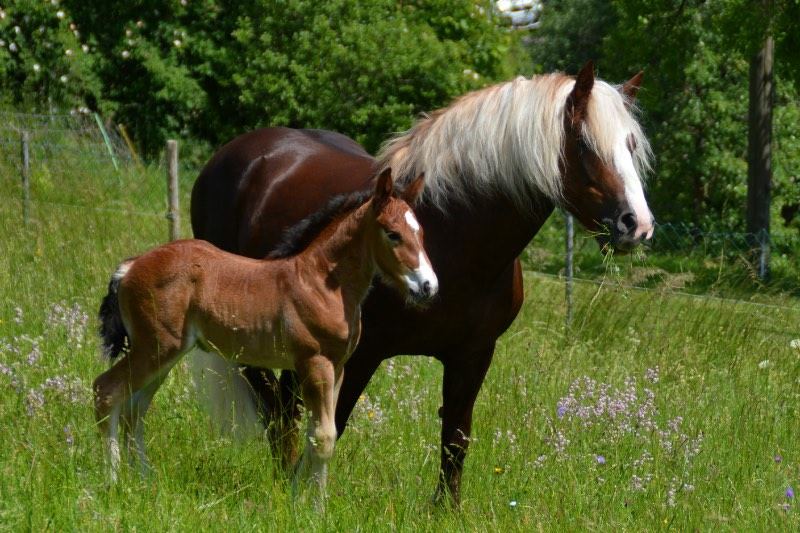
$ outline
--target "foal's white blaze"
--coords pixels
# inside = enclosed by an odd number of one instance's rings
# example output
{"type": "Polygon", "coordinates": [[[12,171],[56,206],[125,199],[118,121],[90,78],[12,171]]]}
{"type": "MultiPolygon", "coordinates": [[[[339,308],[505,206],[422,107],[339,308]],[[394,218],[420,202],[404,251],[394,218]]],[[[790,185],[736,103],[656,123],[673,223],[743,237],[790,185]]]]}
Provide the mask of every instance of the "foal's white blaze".
{"type": "Polygon", "coordinates": [[[637,226],[633,237],[637,239],[643,236],[648,239],[652,236],[654,229],[652,215],[645,198],[641,180],[634,165],[633,160],[626,141],[628,137],[626,132],[615,145],[614,154],[614,163],[617,170],[622,177],[626,199],[630,207],[636,216],[637,226]]]}
{"type": "Polygon", "coordinates": [[[413,213],[411,210],[405,212],[405,219],[407,223],[411,228],[414,232],[418,232],[420,228],[420,225],[413,213]]]}

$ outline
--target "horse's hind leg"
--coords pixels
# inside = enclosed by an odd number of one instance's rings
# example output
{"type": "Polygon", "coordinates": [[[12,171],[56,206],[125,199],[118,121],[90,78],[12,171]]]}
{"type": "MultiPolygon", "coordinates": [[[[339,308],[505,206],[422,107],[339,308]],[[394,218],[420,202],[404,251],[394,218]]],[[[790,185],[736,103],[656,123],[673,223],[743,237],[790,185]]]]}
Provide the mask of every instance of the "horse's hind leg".
{"type": "Polygon", "coordinates": [[[128,431],[128,440],[129,460],[133,462],[133,451],[138,459],[140,470],[142,476],[147,476],[151,469],[146,456],[144,437],[144,418],[155,394],[163,383],[168,369],[160,376],[153,380],[131,396],[126,409],[125,420],[128,431]]]}
{"type": "Polygon", "coordinates": [[[332,361],[324,356],[318,355],[297,364],[297,372],[300,383],[304,403],[310,412],[308,417],[305,448],[295,475],[294,486],[296,491],[299,479],[304,478],[312,482],[318,490],[318,496],[324,496],[327,479],[327,465],[333,454],[336,437],[335,416],[336,398],[335,393],[341,381],[342,370],[335,371],[332,361]]]}
{"type": "MultiPolygon", "coordinates": [[[[109,462],[111,481],[116,480],[120,459],[119,435],[120,419],[123,408],[133,395],[140,391],[155,379],[162,378],[177,358],[175,351],[165,353],[162,349],[159,357],[150,358],[150,353],[141,351],[134,345],[131,351],[109,369],[98,376],[93,383],[95,415],[100,431],[104,438],[109,462]]],[[[157,388],[151,390],[150,399],[157,388]]],[[[135,434],[138,429],[131,427],[135,434]]]]}

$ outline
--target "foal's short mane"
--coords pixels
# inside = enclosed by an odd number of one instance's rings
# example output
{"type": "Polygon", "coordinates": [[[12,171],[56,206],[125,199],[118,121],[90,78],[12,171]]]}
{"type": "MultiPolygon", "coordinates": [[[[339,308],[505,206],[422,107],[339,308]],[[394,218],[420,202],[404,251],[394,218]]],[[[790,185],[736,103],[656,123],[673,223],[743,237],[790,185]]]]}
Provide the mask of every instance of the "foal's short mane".
{"type": "MultiPolygon", "coordinates": [[[[472,198],[496,191],[503,192],[523,209],[530,209],[532,188],[558,204],[562,197],[562,182],[560,169],[565,134],[564,119],[566,101],[575,83],[574,78],[559,73],[512,80],[466,94],[447,107],[424,116],[409,130],[386,143],[379,154],[378,169],[391,167],[396,180],[402,183],[424,172],[426,177],[425,199],[444,209],[446,198],[468,202],[472,198]]],[[[621,94],[619,88],[595,79],[581,133],[588,145],[608,164],[612,163],[614,149],[621,131],[633,136],[636,148],[633,154],[634,165],[641,177],[649,167],[650,151],[648,143],[632,111],[634,106],[621,94]]]]}
{"type": "Polygon", "coordinates": [[[347,194],[338,195],[334,197],[322,208],[284,231],[278,244],[268,255],[268,259],[280,259],[293,256],[304,250],[322,231],[336,220],[342,218],[368,201],[373,196],[373,190],[369,190],[347,194]]]}

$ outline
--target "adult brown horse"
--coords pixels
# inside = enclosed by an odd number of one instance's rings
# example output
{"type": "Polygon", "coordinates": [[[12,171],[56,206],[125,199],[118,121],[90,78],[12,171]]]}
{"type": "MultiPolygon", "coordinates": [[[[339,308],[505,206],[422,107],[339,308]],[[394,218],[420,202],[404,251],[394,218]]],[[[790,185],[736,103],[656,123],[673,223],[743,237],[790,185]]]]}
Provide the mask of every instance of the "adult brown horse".
{"type": "MultiPolygon", "coordinates": [[[[641,72],[619,88],[595,79],[591,62],[574,78],[561,74],[519,78],[464,95],[449,106],[422,118],[407,132],[388,142],[376,161],[355,142],[339,134],[320,130],[262,129],[236,138],[217,152],[199,176],[192,193],[192,223],[195,235],[230,251],[254,257],[263,256],[276,245],[284,229],[325,204],[332,195],[369,188],[375,169],[390,167],[401,184],[424,172],[427,186],[414,211],[426,231],[426,248],[440,281],[439,297],[426,310],[403,305],[398,296],[378,282],[363,307],[364,330],[360,345],[347,364],[335,417],[340,436],[357,400],[382,360],[400,354],[432,355],[443,363],[441,468],[435,497],[440,500],[446,492],[458,503],[461,474],[471,432],[473,406],[493,356],[496,341],[515,319],[523,300],[521,268],[517,258],[558,204],[568,210],[589,230],[597,232],[599,244],[626,251],[653,234],[653,220],[644,197],[640,173],[648,168],[649,145],[631,111],[641,80],[641,72]]],[[[267,405],[274,407],[274,377],[250,371],[246,374],[267,405]]],[[[296,414],[289,373],[281,374],[284,424],[296,414]]]]}

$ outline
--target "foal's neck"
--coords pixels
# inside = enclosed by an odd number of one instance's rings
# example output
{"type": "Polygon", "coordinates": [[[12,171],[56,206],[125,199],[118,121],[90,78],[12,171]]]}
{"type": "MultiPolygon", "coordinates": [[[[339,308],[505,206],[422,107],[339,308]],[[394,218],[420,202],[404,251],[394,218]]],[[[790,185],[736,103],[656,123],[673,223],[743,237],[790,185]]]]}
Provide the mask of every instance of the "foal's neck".
{"type": "Polygon", "coordinates": [[[369,226],[372,222],[371,202],[367,202],[332,224],[324,230],[322,236],[309,247],[307,255],[319,264],[328,272],[328,281],[332,281],[360,302],[365,296],[376,271],[376,263],[368,238],[369,226]]]}

